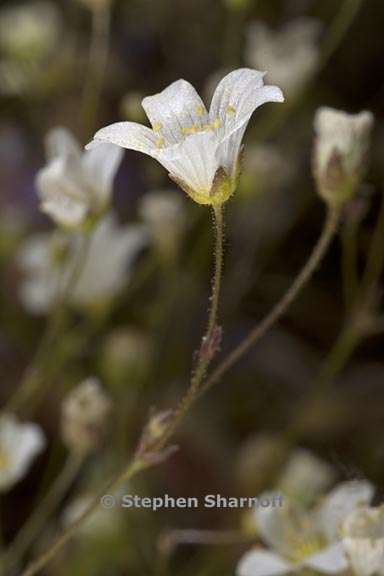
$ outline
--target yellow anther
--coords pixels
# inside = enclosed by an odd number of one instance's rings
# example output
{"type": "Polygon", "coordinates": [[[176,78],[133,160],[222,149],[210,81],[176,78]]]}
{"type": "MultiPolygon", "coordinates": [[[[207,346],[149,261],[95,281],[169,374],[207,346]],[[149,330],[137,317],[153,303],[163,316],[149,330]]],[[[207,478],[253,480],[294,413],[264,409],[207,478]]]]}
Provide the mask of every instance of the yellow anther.
{"type": "Polygon", "coordinates": [[[160,148],[164,147],[165,141],[163,137],[159,138],[156,142],[156,146],[159,148],[160,148]]]}
{"type": "Polygon", "coordinates": [[[181,130],[184,135],[197,134],[195,133],[199,132],[200,128],[198,125],[195,124],[190,127],[183,127],[182,130],[181,130]]]}
{"type": "Polygon", "coordinates": [[[217,129],[221,127],[221,120],[218,118],[216,118],[211,124],[212,129],[217,129]]]}
{"type": "Polygon", "coordinates": [[[199,106],[198,108],[197,106],[196,112],[197,116],[201,117],[204,116],[205,112],[204,108],[203,106],[199,106]]]}
{"type": "Polygon", "coordinates": [[[229,105],[226,110],[227,114],[233,115],[236,114],[236,108],[234,106],[230,105],[229,105]]]}
{"type": "Polygon", "coordinates": [[[158,132],[162,129],[163,125],[159,122],[155,122],[153,126],[153,130],[154,132],[158,132]]]}

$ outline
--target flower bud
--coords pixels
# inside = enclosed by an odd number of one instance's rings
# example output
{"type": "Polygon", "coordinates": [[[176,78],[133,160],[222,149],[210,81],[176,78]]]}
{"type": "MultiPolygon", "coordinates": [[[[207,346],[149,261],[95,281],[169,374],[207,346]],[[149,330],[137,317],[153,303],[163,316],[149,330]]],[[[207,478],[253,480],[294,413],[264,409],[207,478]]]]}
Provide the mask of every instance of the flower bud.
{"type": "Polygon", "coordinates": [[[62,406],[61,424],[63,441],[69,449],[75,452],[86,453],[96,450],[105,433],[106,425],[110,415],[112,407],[112,402],[102,389],[99,381],[92,377],[85,380],[72,391],[67,396],[64,400],[62,406]]]}
{"type": "Polygon", "coordinates": [[[368,152],[370,135],[373,124],[373,115],[367,111],[354,115],[324,107],[318,110],[315,117],[314,126],[316,135],[313,162],[313,171],[320,196],[328,203],[334,206],[342,205],[354,196],[363,176],[368,152]]]}

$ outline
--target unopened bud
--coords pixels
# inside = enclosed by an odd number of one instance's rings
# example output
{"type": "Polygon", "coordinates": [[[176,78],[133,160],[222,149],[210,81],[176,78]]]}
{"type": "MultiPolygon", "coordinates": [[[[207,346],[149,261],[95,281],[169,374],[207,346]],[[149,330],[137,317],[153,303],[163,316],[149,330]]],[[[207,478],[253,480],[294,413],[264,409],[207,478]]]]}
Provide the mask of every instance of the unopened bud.
{"type": "Polygon", "coordinates": [[[90,377],[79,385],[72,391],[68,395],[64,400],[62,406],[62,437],[64,442],[70,450],[77,452],[84,453],[90,452],[96,449],[105,435],[106,427],[112,408],[112,403],[110,399],[103,390],[99,381],[95,378],[90,377]]]}
{"type": "Polygon", "coordinates": [[[316,114],[314,124],[316,134],[313,161],[313,170],[320,196],[328,203],[334,206],[339,206],[350,200],[356,193],[364,173],[366,165],[370,139],[370,135],[373,124],[373,115],[367,111],[354,115],[328,108],[320,108],[316,114]]]}

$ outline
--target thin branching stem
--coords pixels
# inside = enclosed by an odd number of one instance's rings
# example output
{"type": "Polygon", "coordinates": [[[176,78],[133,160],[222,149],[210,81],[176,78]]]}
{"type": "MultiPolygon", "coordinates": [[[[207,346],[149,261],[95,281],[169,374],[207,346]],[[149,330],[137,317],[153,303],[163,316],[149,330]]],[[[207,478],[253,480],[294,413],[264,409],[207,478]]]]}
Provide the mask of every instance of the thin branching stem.
{"type": "MultiPolygon", "coordinates": [[[[173,420],[170,427],[166,428],[156,447],[160,450],[171,438],[191,407],[195,403],[199,396],[219,380],[224,373],[244,354],[248,351],[251,346],[262,337],[269,328],[279,319],[309,280],[324,256],[338,228],[339,216],[339,211],[329,209],[322,233],[307,262],[299,273],[288,291],[270,313],[226,359],[219,366],[206,381],[199,394],[190,399],[187,410],[183,409],[177,421],[173,420]]],[[[99,507],[102,496],[107,493],[112,493],[137,474],[149,466],[145,461],[142,454],[137,451],[130,463],[126,466],[124,470],[106,484],[79,518],[60,535],[56,539],[49,549],[29,565],[20,576],[33,576],[46,566],[65,544],[75,535],[77,531],[84,523],[99,507]]]]}
{"type": "Polygon", "coordinates": [[[323,230],[308,260],[295,279],[289,289],[266,317],[252,329],[246,338],[235,348],[228,355],[219,365],[208,378],[202,388],[201,393],[203,394],[217,382],[221,379],[222,376],[262,338],[265,334],[281,317],[286,311],[307,283],[320,263],[329,246],[338,228],[339,218],[340,213],[338,209],[329,208],[323,230]]]}

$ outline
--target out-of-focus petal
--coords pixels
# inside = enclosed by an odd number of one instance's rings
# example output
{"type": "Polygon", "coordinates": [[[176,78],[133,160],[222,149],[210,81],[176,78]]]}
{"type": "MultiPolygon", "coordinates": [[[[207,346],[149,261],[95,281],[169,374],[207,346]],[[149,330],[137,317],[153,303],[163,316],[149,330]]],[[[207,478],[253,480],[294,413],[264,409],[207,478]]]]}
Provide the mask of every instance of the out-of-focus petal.
{"type": "Polygon", "coordinates": [[[293,565],[287,562],[278,555],[266,550],[254,549],[246,553],[240,560],[236,569],[236,576],[280,576],[289,573],[294,567],[293,565]]]}

